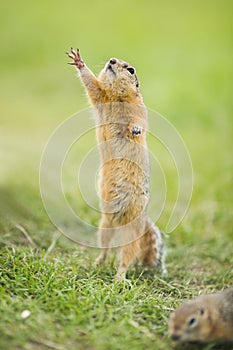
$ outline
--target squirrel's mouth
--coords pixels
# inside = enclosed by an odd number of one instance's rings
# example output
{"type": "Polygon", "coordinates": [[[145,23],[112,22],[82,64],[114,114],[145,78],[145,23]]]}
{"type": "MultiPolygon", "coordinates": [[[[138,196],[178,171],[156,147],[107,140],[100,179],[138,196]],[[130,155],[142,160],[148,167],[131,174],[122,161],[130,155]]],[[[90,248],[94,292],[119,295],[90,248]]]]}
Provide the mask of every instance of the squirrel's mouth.
{"type": "Polygon", "coordinates": [[[111,64],[108,64],[106,70],[107,72],[107,70],[114,74],[115,75],[116,75],[115,71],[113,69],[111,64]]]}

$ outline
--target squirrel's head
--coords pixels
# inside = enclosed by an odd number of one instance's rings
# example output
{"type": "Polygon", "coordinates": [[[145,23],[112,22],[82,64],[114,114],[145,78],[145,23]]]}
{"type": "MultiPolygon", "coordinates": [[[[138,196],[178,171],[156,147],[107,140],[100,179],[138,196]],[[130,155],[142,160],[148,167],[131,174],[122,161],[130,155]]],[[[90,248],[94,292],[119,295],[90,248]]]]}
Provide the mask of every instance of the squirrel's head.
{"type": "Polygon", "coordinates": [[[208,341],[211,335],[211,327],[212,321],[210,313],[207,307],[200,303],[196,303],[195,301],[188,301],[178,307],[175,311],[171,313],[169,320],[169,334],[172,339],[179,342],[203,342],[208,341]]]}
{"type": "Polygon", "coordinates": [[[109,90],[111,94],[119,96],[119,98],[134,95],[134,96],[139,94],[139,84],[135,68],[126,62],[116,58],[111,58],[106,64],[104,68],[100,73],[98,79],[105,90],[109,90]]]}

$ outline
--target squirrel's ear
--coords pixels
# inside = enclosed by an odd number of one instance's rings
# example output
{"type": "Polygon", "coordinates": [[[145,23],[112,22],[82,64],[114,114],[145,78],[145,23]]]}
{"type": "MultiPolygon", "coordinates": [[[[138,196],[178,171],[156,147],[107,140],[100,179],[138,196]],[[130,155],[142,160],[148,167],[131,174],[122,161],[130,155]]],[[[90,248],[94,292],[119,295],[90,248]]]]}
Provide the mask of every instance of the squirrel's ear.
{"type": "Polygon", "coordinates": [[[203,309],[202,307],[199,311],[200,315],[204,315],[205,311],[204,307],[203,309]]]}
{"type": "Polygon", "coordinates": [[[139,88],[139,82],[137,76],[138,75],[135,75],[136,85],[137,88],[139,88]]]}

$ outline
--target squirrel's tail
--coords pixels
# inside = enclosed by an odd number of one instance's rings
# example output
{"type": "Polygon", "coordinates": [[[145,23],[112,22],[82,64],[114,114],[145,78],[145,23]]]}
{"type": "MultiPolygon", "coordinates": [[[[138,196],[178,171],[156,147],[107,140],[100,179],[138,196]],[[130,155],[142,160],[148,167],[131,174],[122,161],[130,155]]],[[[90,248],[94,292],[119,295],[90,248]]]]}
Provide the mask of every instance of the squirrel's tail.
{"type": "Polygon", "coordinates": [[[167,272],[165,265],[165,249],[162,237],[162,234],[158,227],[154,225],[154,224],[148,217],[146,224],[146,230],[145,234],[141,237],[140,242],[140,246],[141,250],[140,255],[140,259],[143,263],[147,265],[156,266],[161,273],[166,274],[167,272]]]}

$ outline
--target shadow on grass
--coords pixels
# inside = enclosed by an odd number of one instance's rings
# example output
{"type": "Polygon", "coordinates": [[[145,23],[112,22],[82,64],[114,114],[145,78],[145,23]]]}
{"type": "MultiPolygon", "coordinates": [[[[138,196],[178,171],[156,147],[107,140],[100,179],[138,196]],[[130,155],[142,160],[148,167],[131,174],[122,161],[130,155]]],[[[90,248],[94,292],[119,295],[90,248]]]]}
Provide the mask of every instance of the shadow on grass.
{"type": "Polygon", "coordinates": [[[32,241],[34,240],[39,247],[47,246],[51,238],[47,233],[50,232],[54,229],[48,218],[41,201],[39,192],[33,188],[29,187],[13,186],[8,185],[4,187],[0,187],[0,230],[1,234],[0,245],[13,245],[11,244],[33,247],[32,241]]]}
{"type": "Polygon", "coordinates": [[[29,209],[28,206],[21,201],[18,194],[19,191],[22,192],[22,189],[18,190],[17,188],[1,187],[0,188],[0,227],[1,231],[3,231],[10,228],[20,221],[22,221],[26,219],[27,218],[32,217],[32,219],[34,219],[32,210],[29,209]]]}

